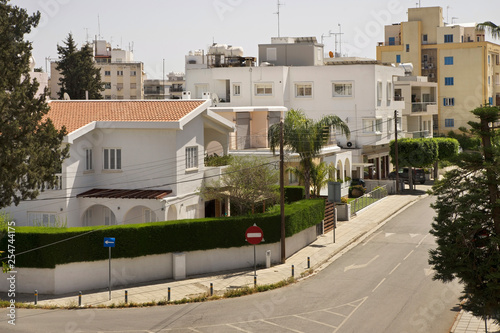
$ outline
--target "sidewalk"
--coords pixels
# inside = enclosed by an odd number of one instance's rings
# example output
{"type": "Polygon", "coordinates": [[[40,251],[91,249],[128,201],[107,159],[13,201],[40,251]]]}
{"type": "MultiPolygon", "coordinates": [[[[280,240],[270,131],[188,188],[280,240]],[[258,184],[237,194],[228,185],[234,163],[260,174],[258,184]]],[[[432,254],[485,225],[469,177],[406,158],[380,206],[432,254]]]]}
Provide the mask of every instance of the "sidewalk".
{"type": "MultiPolygon", "coordinates": [[[[257,273],[257,284],[262,285],[277,283],[292,276],[292,264],[294,268],[294,278],[300,279],[302,273],[308,271],[308,258],[311,270],[318,271],[324,268],[363,239],[367,238],[377,230],[386,220],[420,199],[426,196],[425,191],[418,191],[412,194],[392,195],[387,197],[357,213],[349,222],[338,222],[335,234],[336,243],[333,243],[333,232],[321,236],[314,242],[288,258],[285,264],[276,265],[269,268],[258,268],[257,273]]],[[[254,283],[254,270],[247,271],[227,272],[216,275],[201,276],[179,281],[170,280],[155,281],[144,284],[120,288],[112,291],[110,301],[108,290],[102,290],[88,291],[82,294],[82,306],[93,306],[118,304],[125,302],[125,289],[128,293],[128,302],[141,303],[166,300],[172,301],[195,297],[209,292],[212,283],[214,295],[221,295],[228,290],[240,288],[247,286],[252,287],[254,283]]],[[[475,317],[461,310],[450,333],[485,332],[484,320],[475,317]]],[[[78,292],[68,295],[39,295],[38,305],[74,306],[78,304],[78,292]]],[[[34,296],[27,294],[17,296],[17,301],[34,304],[34,296]]],[[[488,326],[488,332],[497,332],[500,328],[489,321],[488,326]]]]}

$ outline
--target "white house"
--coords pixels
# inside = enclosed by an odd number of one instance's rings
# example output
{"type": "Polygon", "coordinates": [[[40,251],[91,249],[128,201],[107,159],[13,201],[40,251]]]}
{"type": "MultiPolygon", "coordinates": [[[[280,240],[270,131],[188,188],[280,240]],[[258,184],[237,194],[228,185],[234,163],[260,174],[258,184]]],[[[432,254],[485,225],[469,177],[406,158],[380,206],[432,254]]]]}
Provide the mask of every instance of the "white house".
{"type": "Polygon", "coordinates": [[[211,102],[207,100],[197,100],[177,101],[49,101],[50,110],[47,116],[57,128],[66,127],[67,133],[63,142],[70,145],[70,157],[63,162],[61,173],[57,175],[60,183],[53,189],[47,189],[35,200],[22,202],[18,207],[12,206],[6,210],[16,221],[18,226],[29,225],[54,225],[65,224],[69,227],[136,223],[204,217],[204,203],[197,193],[205,176],[204,156],[207,146],[215,140],[226,153],[229,148],[229,133],[235,130],[233,123],[209,110],[211,102]]]}
{"type": "MultiPolygon", "coordinates": [[[[349,140],[345,137],[337,136],[339,146],[352,152],[353,161],[351,165],[353,177],[363,177],[363,167],[368,167],[370,178],[384,179],[391,170],[389,158],[389,142],[395,138],[394,121],[394,111],[397,110],[400,118],[405,105],[403,101],[394,98],[394,83],[397,77],[404,76],[404,69],[382,64],[370,59],[352,58],[323,58],[323,45],[317,43],[315,37],[309,38],[273,38],[271,44],[259,45],[259,67],[248,57],[234,56],[230,46],[218,45],[211,46],[206,55],[202,52],[192,53],[186,57],[186,90],[190,92],[194,98],[201,98],[204,93],[211,92],[215,107],[265,106],[281,106],[303,110],[309,118],[317,119],[326,115],[337,115],[347,123],[352,133],[349,140]]],[[[406,128],[400,127],[400,136],[406,136],[406,128]]]]}

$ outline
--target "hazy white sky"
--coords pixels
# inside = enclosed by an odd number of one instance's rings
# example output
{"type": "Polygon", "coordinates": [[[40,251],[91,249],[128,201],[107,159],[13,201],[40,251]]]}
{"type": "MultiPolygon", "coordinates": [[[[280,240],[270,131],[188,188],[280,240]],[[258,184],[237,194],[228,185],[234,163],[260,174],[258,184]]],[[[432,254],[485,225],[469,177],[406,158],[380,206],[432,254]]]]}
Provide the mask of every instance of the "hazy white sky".
{"type": "MultiPolygon", "coordinates": [[[[135,61],[143,61],[148,78],[161,78],[163,71],[163,59],[165,59],[165,73],[172,71],[184,71],[184,56],[191,50],[206,49],[214,42],[244,47],[245,56],[257,56],[258,44],[269,43],[271,38],[278,35],[277,0],[64,0],[11,0],[11,4],[25,8],[30,12],[41,11],[42,18],[38,28],[27,37],[33,44],[33,54],[39,67],[45,69],[47,57],[57,58],[56,44],[61,44],[70,31],[79,45],[88,39],[92,39],[100,33],[101,38],[112,42],[112,46],[127,49],[133,44],[135,61]]],[[[342,54],[375,58],[377,42],[384,40],[383,25],[407,21],[407,8],[418,6],[418,0],[307,0],[280,0],[284,5],[280,7],[280,36],[315,36],[320,42],[322,35],[328,36],[330,32],[342,31],[342,54]]],[[[463,0],[420,0],[422,7],[443,6],[444,19],[456,23],[492,21],[500,24],[500,0],[477,0],[472,2],[463,0]]],[[[324,37],[325,51],[334,50],[335,37],[324,37]]]]}

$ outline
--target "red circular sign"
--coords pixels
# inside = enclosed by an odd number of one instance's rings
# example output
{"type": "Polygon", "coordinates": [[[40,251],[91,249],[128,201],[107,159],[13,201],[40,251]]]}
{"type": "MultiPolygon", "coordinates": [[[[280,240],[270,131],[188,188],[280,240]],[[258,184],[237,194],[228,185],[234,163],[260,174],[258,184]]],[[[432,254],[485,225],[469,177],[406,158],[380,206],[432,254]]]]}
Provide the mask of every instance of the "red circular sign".
{"type": "Polygon", "coordinates": [[[260,243],[263,239],[263,232],[261,228],[257,226],[253,225],[255,226],[252,226],[247,229],[245,235],[247,243],[248,242],[251,244],[256,245],[260,243]]]}

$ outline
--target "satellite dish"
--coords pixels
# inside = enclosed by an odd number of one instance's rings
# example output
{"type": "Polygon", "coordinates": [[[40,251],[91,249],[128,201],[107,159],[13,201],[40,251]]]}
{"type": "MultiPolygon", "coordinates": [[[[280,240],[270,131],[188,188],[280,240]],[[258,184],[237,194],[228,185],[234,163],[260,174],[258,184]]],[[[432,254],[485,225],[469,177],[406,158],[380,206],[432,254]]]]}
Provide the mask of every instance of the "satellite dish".
{"type": "Polygon", "coordinates": [[[329,51],[329,55],[331,59],[332,58],[334,57],[334,53],[331,51],[329,51]]]}
{"type": "Polygon", "coordinates": [[[220,101],[220,100],[217,94],[215,93],[210,94],[212,95],[212,100],[215,105],[216,105],[221,102],[220,101]]]}
{"type": "Polygon", "coordinates": [[[68,93],[65,92],[63,95],[63,100],[70,100],[70,95],[69,97],[68,93]]]}

